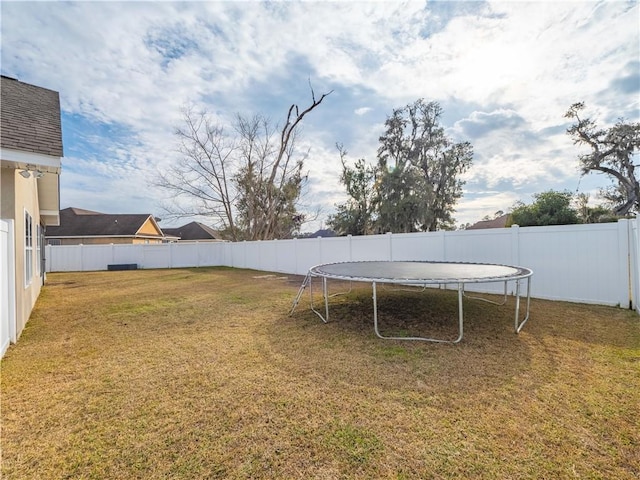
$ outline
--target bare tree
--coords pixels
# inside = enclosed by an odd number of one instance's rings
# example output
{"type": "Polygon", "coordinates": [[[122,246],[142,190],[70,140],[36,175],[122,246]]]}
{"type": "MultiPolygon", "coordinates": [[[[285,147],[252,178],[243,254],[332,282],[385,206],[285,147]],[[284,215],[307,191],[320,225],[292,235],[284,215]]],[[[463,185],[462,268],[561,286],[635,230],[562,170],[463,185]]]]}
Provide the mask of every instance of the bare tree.
{"type": "Polygon", "coordinates": [[[611,177],[616,184],[601,192],[602,196],[614,205],[614,214],[619,215],[625,215],[632,211],[640,212],[640,185],[636,176],[633,158],[640,150],[640,123],[629,123],[619,120],[614,126],[607,129],[599,129],[591,118],[581,118],[579,112],[585,108],[583,101],[572,105],[564,116],[568,118],[576,119],[577,123],[568,129],[567,133],[573,138],[574,143],[589,146],[591,153],[580,155],[579,159],[583,175],[593,171],[603,173],[611,177]]]}
{"type": "Polygon", "coordinates": [[[222,127],[214,124],[206,112],[195,113],[189,109],[185,110],[185,127],[175,131],[180,140],[181,161],[169,170],[160,174],[157,184],[171,192],[176,197],[186,197],[189,207],[180,206],[177,202],[166,208],[168,215],[183,217],[198,215],[213,218],[230,240],[265,240],[290,236],[300,225],[304,217],[298,210],[298,202],[306,176],[302,174],[305,155],[298,155],[295,148],[298,129],[304,117],[319,105],[331,92],[326,93],[317,99],[311,87],[312,103],[302,111],[296,104],[290,105],[284,126],[280,129],[273,127],[268,119],[260,115],[248,118],[236,114],[232,135],[226,134],[222,127]]]}

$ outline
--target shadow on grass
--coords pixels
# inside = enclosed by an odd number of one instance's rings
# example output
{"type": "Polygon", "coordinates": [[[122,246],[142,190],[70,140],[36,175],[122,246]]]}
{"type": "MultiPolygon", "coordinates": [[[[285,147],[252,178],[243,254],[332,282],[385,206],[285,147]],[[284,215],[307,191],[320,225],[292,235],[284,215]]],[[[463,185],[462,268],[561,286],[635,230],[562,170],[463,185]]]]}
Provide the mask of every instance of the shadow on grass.
{"type": "MultiPolygon", "coordinates": [[[[513,332],[513,304],[498,306],[475,300],[465,299],[464,338],[459,344],[380,339],[375,334],[373,327],[373,308],[370,287],[356,286],[350,293],[330,298],[330,321],[325,324],[309,309],[309,296],[304,297],[293,316],[271,327],[269,333],[273,348],[285,357],[289,354],[295,370],[306,369],[326,372],[327,382],[335,381],[369,387],[376,386],[386,388],[442,391],[448,389],[491,389],[527,371],[530,362],[529,343],[513,332]],[[307,355],[301,359],[298,349],[306,350],[307,355]]],[[[384,336],[415,336],[456,339],[458,332],[457,292],[430,289],[425,291],[383,291],[378,294],[379,329],[384,336]]],[[[325,307],[319,294],[314,300],[315,308],[325,307]]],[[[341,291],[337,286],[331,291],[341,291]]]]}
{"type": "MultiPolygon", "coordinates": [[[[420,390],[429,385],[433,391],[460,390],[468,394],[480,394],[507,385],[515,378],[527,375],[532,368],[532,357],[548,371],[557,371],[556,343],[568,341],[628,349],[640,343],[638,323],[635,313],[615,308],[531,299],[531,318],[518,335],[514,330],[515,298],[509,295],[506,305],[499,306],[473,299],[464,298],[464,337],[458,344],[380,339],[374,333],[371,286],[342,284],[337,283],[330,286],[330,293],[349,292],[329,299],[329,322],[325,324],[309,309],[309,295],[306,291],[293,316],[271,328],[271,341],[284,357],[291,347],[307,350],[308,368],[327,367],[333,377],[343,382],[403,389],[413,385],[420,390]],[[283,323],[287,330],[283,336],[283,323]]],[[[386,336],[419,336],[433,338],[456,339],[458,332],[458,303],[456,291],[434,289],[403,291],[378,289],[378,320],[380,333],[386,336]]],[[[319,287],[314,287],[314,306],[324,314],[324,306],[319,287]]],[[[546,381],[531,379],[533,387],[546,381]]],[[[521,305],[521,319],[525,308],[524,301],[521,305]]],[[[501,296],[487,297],[501,301],[501,296]]]]}

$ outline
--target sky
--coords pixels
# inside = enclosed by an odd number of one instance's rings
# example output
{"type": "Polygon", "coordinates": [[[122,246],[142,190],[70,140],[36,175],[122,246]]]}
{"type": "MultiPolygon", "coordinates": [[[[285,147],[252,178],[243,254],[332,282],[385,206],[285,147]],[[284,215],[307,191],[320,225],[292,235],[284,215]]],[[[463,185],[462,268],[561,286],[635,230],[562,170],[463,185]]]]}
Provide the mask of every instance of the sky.
{"type": "Polygon", "coordinates": [[[251,116],[261,114],[281,124],[290,105],[308,106],[311,100],[310,83],[316,95],[333,92],[304,119],[299,151],[309,153],[304,165],[309,178],[301,203],[310,213],[319,209],[321,215],[301,229],[310,232],[325,226],[326,218],[347,195],[339,181],[341,166],[335,143],[344,144],[350,162],[362,158],[375,164],[378,139],[391,112],[421,98],[438,102],[444,111],[441,122],[452,141],[469,141],[474,147],[473,165],[463,177],[466,183],[455,213],[456,225],[474,222],[512,208],[516,201],[532,203],[533,195],[550,189],[586,193],[597,204],[597,191],[611,182],[597,173],[581,177],[577,157],[586,151],[575,145],[566,132],[572,121],[563,116],[572,103],[584,101],[585,115],[608,127],[620,119],[640,121],[640,4],[636,1],[543,2],[481,1],[360,1],[94,2],[15,2],[1,1],[1,74],[60,92],[64,151],[60,181],[61,208],[74,207],[108,213],[149,213],[164,219],[159,226],[177,226],[196,219],[213,226],[212,220],[194,218],[177,220],[166,218],[162,207],[171,201],[169,193],[154,186],[154,178],[180,159],[175,129],[183,124],[182,110],[187,104],[211,112],[222,125],[229,126],[236,114],[251,116]]]}

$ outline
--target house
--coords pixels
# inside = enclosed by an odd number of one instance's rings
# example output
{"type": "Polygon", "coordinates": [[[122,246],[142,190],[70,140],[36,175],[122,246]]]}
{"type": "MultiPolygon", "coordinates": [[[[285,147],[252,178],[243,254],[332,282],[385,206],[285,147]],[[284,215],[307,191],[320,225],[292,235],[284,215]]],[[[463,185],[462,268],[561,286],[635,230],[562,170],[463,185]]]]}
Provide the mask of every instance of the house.
{"type": "Polygon", "coordinates": [[[312,233],[303,233],[298,236],[298,238],[316,238],[320,237],[327,238],[336,237],[338,236],[336,232],[334,230],[330,229],[320,229],[312,233]]]}
{"type": "Polygon", "coordinates": [[[16,342],[29,318],[45,278],[43,241],[45,229],[59,224],[59,179],[63,151],[59,93],[5,76],[0,76],[0,317],[0,356],[4,354],[10,342],[16,342]]]}
{"type": "Polygon", "coordinates": [[[109,214],[69,207],[60,211],[60,221],[59,226],[47,228],[45,238],[48,245],[108,244],[158,244],[167,240],[152,214],[109,214]]]}
{"type": "Polygon", "coordinates": [[[179,238],[179,241],[222,241],[219,232],[206,225],[195,221],[176,228],[163,228],[163,232],[168,236],[170,235],[179,238]]]}
{"type": "Polygon", "coordinates": [[[469,230],[478,229],[503,228],[507,227],[510,220],[511,214],[505,214],[490,220],[485,220],[479,221],[465,229],[469,230]]]}

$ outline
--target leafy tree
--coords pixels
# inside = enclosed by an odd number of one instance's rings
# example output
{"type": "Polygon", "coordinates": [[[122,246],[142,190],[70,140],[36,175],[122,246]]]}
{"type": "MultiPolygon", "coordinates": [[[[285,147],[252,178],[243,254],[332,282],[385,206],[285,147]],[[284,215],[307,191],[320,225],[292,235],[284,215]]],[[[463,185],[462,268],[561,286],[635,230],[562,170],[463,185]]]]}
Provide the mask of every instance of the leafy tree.
{"type": "Polygon", "coordinates": [[[345,159],[347,153],[342,144],[337,144],[342,166],[342,173],[339,180],[345,187],[349,197],[346,202],[336,205],[337,212],[329,216],[327,222],[330,227],[340,235],[365,235],[373,233],[374,229],[373,221],[374,215],[374,195],[375,169],[366,163],[363,158],[356,161],[354,167],[348,166],[345,159]]]}
{"type": "Polygon", "coordinates": [[[571,206],[573,195],[567,191],[561,192],[551,190],[533,195],[535,200],[532,204],[528,205],[518,201],[511,212],[511,223],[521,226],[536,226],[557,225],[574,224],[581,223],[576,210],[571,206]]]}
{"type": "Polygon", "coordinates": [[[487,221],[494,220],[504,215],[504,212],[502,210],[498,210],[492,215],[494,216],[486,215],[482,218],[482,221],[487,221]]]}
{"type": "Polygon", "coordinates": [[[564,116],[578,121],[566,131],[573,138],[574,144],[585,145],[591,150],[589,153],[580,155],[579,159],[583,175],[593,172],[600,172],[609,176],[615,184],[601,192],[602,196],[614,205],[614,213],[620,217],[631,212],[640,212],[640,185],[635,173],[634,157],[640,150],[640,123],[630,123],[620,120],[612,127],[605,129],[599,129],[591,118],[581,118],[580,113],[585,107],[583,101],[572,105],[564,116]]]}
{"type": "Polygon", "coordinates": [[[437,102],[426,103],[422,98],[395,111],[385,121],[386,131],[379,139],[376,208],[378,215],[377,224],[380,231],[404,232],[423,231],[432,231],[442,228],[453,228],[453,215],[455,203],[462,195],[463,181],[459,178],[472,164],[473,150],[470,142],[454,143],[445,134],[439,123],[443,111],[437,102]]]}
{"type": "Polygon", "coordinates": [[[302,111],[295,103],[289,108],[284,126],[280,129],[272,126],[269,120],[259,115],[249,118],[237,114],[230,133],[214,122],[208,113],[185,109],[183,127],[176,130],[182,156],[179,162],[166,171],[159,172],[156,184],[168,190],[175,201],[164,208],[171,217],[205,216],[212,218],[218,228],[230,240],[263,240],[287,237],[299,228],[305,216],[298,211],[298,201],[306,177],[302,174],[304,157],[298,155],[295,147],[298,128],[304,117],[319,105],[330,92],[317,99],[311,88],[312,103],[302,111]]]}
{"type": "Polygon", "coordinates": [[[574,199],[576,207],[576,212],[581,223],[599,223],[614,222],[618,220],[618,218],[611,209],[603,205],[599,205],[592,207],[588,205],[590,196],[586,193],[578,193],[574,199]]]}

